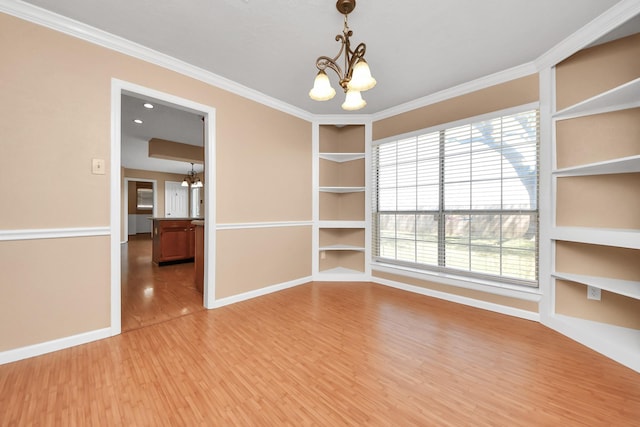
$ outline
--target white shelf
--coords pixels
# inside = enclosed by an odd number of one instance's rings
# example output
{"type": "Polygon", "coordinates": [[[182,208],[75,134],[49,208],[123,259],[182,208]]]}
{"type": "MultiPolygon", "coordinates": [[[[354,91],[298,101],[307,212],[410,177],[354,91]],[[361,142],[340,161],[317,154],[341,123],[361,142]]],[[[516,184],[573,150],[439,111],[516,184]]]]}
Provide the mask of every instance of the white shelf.
{"type": "Polygon", "coordinates": [[[640,106],[640,77],[617,87],[559,111],[553,117],[557,120],[563,120],[583,116],[621,110],[640,106]]]}
{"type": "Polygon", "coordinates": [[[600,277],[558,272],[552,274],[555,278],[575,282],[594,287],[607,291],[633,298],[640,299],[640,281],[633,281],[600,277]]]}
{"type": "Polygon", "coordinates": [[[356,270],[346,268],[342,267],[335,267],[335,268],[324,270],[318,272],[322,275],[330,275],[351,276],[359,276],[364,275],[364,272],[356,270]]]}
{"type": "Polygon", "coordinates": [[[365,228],[365,221],[352,221],[330,220],[323,220],[318,223],[319,228],[365,228]]]}
{"type": "Polygon", "coordinates": [[[550,234],[552,240],[556,240],[602,245],[635,249],[640,249],[640,231],[636,230],[618,229],[593,228],[585,227],[553,227],[550,234]]]}
{"type": "Polygon", "coordinates": [[[365,248],[360,246],[348,245],[341,244],[337,244],[335,245],[331,245],[319,247],[320,252],[321,251],[357,251],[364,252],[365,248]]]}
{"type": "Polygon", "coordinates": [[[319,191],[323,192],[336,193],[348,193],[363,192],[365,191],[365,187],[321,187],[320,186],[319,191]]]}
{"type": "Polygon", "coordinates": [[[322,160],[323,159],[340,163],[345,162],[366,158],[364,153],[320,153],[319,156],[322,160]]]}
{"type": "Polygon", "coordinates": [[[640,155],[626,157],[576,166],[560,169],[553,171],[553,174],[557,176],[574,176],[597,175],[611,174],[634,173],[640,172],[640,155]]]}
{"type": "Polygon", "coordinates": [[[564,315],[554,314],[549,320],[554,329],[595,350],[640,373],[640,330],[611,325],[599,322],[581,319],[564,315]]]}

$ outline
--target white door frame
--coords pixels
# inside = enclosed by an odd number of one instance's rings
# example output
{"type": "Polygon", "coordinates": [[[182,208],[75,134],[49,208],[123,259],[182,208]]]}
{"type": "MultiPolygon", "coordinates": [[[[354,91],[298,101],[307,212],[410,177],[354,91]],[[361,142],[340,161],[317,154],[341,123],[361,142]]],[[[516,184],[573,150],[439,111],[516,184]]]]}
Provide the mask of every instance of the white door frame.
{"type": "MultiPolygon", "coordinates": [[[[122,218],[127,218],[128,212],[128,182],[148,182],[152,183],[153,195],[153,208],[151,216],[156,217],[157,215],[157,180],[153,179],[131,178],[124,177],[124,181],[123,192],[123,196],[121,200],[123,201],[122,210],[122,218]]],[[[125,243],[128,242],[128,221],[125,220],[121,225],[124,229],[123,237],[121,243],[125,243]]]]}
{"type": "Polygon", "coordinates": [[[205,135],[204,151],[205,155],[205,217],[204,256],[205,261],[204,270],[204,288],[203,303],[206,308],[215,308],[215,227],[216,221],[215,184],[215,112],[215,108],[179,97],[118,79],[112,78],[111,83],[111,147],[110,180],[110,223],[111,293],[110,332],[112,336],[121,333],[121,272],[120,251],[121,217],[121,96],[128,93],[146,96],[175,105],[182,109],[204,115],[205,135]]]}

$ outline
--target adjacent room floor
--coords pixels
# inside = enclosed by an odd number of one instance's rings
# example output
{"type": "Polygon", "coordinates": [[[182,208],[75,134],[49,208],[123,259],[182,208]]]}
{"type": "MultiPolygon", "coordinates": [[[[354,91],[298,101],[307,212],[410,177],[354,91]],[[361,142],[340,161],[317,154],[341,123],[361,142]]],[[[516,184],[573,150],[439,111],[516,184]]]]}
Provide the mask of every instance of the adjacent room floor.
{"type": "Polygon", "coordinates": [[[121,245],[121,267],[122,331],[124,332],[172,319],[197,311],[204,310],[203,303],[203,295],[197,291],[194,282],[194,266],[193,262],[172,264],[159,266],[152,263],[152,241],[149,233],[129,236],[128,243],[121,245]]]}
{"type": "Polygon", "coordinates": [[[626,426],[637,425],[640,415],[640,375],[539,324],[369,283],[311,283],[214,310],[196,312],[107,339],[10,364],[0,366],[0,410],[3,425],[150,425],[341,426],[345,425],[408,426],[626,426]]]}

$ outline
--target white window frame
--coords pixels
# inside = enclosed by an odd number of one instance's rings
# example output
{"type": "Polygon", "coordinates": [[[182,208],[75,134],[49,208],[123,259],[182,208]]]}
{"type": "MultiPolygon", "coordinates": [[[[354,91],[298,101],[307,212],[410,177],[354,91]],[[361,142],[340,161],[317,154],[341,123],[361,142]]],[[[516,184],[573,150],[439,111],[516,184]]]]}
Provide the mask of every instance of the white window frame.
{"type": "MultiPolygon", "coordinates": [[[[537,199],[536,208],[531,211],[537,223],[536,232],[536,244],[535,253],[536,275],[535,280],[522,280],[515,278],[493,275],[487,275],[473,271],[457,270],[438,266],[405,262],[376,256],[377,252],[378,234],[376,217],[378,213],[377,196],[379,190],[376,175],[377,166],[374,159],[371,169],[374,173],[371,210],[372,214],[372,266],[377,269],[390,272],[394,270],[398,270],[413,276],[420,275],[433,276],[466,282],[471,281],[481,284],[491,285],[510,288],[515,286],[515,289],[520,288],[536,289],[539,285],[539,261],[540,213],[539,198],[540,184],[539,180],[540,168],[540,128],[538,127],[537,149],[537,172],[536,195],[537,199]]],[[[374,147],[378,145],[410,138],[484,121],[533,110],[539,110],[539,103],[536,102],[519,106],[433,126],[415,131],[378,140],[372,143],[374,147]]],[[[538,126],[540,125],[540,116],[538,116],[538,126]]]]}

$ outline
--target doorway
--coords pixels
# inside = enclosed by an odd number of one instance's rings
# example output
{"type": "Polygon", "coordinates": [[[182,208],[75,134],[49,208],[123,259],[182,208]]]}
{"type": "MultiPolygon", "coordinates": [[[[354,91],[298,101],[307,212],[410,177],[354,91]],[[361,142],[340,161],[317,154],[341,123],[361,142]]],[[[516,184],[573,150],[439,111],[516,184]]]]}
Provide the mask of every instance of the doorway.
{"type": "MultiPolygon", "coordinates": [[[[160,105],[171,107],[178,111],[198,115],[201,121],[200,134],[204,149],[204,164],[211,165],[203,171],[205,186],[201,189],[204,200],[203,210],[205,224],[215,224],[215,175],[214,171],[215,137],[215,108],[151,89],[113,79],[111,96],[112,106],[112,143],[111,170],[121,172],[111,173],[111,211],[110,215],[111,235],[111,335],[119,334],[123,330],[122,317],[123,291],[121,286],[128,284],[129,276],[123,276],[136,269],[131,263],[132,256],[138,260],[150,259],[150,246],[147,237],[129,239],[124,232],[128,227],[124,222],[122,209],[124,192],[123,181],[124,170],[121,157],[122,151],[122,100],[123,96],[131,96],[135,98],[152,100],[160,105]],[[128,242],[126,251],[121,251],[121,242],[128,242]],[[136,246],[140,241],[147,247],[143,250],[136,246]]],[[[215,227],[205,227],[204,240],[204,259],[209,261],[204,263],[204,287],[198,301],[198,307],[213,308],[215,303],[214,278],[215,227]]],[[[163,283],[171,283],[188,276],[193,277],[193,264],[183,266],[183,272],[177,269],[170,273],[166,269],[166,277],[158,276],[157,271],[152,274],[137,272],[137,282],[143,283],[150,278],[158,278],[163,283]]],[[[150,298],[143,298],[158,291],[148,286],[135,291],[142,295],[137,304],[146,304],[150,298]]],[[[168,293],[167,300],[181,305],[179,315],[184,315],[184,304],[180,303],[180,297],[168,293]]],[[[162,189],[156,188],[155,194],[162,194],[162,189]]],[[[154,207],[160,204],[156,201],[154,207]]],[[[160,309],[160,313],[167,310],[160,309]]]]}

